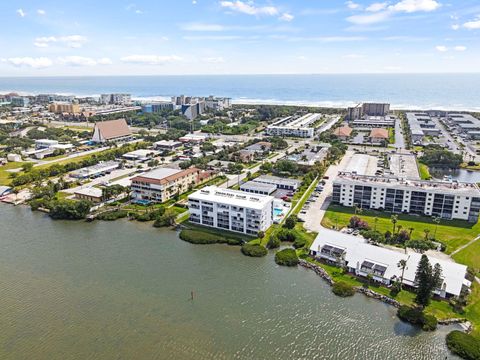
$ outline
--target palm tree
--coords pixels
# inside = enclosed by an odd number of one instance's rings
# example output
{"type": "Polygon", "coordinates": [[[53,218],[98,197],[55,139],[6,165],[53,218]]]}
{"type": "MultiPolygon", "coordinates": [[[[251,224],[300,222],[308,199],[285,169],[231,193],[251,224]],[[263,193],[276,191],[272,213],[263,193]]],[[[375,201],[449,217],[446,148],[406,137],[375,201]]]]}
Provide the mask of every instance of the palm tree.
{"type": "Polygon", "coordinates": [[[441,218],[439,217],[434,217],[432,221],[435,223],[435,227],[434,232],[433,239],[436,239],[436,234],[439,223],[440,225],[441,218]]]}
{"type": "Polygon", "coordinates": [[[399,224],[397,227],[397,233],[399,233],[403,227],[401,227],[403,226],[399,224]]]}
{"type": "Polygon", "coordinates": [[[398,215],[391,215],[391,221],[393,225],[393,229],[392,234],[395,234],[396,224],[398,221],[398,215]]]}
{"type": "Polygon", "coordinates": [[[428,240],[428,235],[430,232],[430,230],[428,229],[424,229],[425,236],[425,240],[428,240]]]}
{"type": "Polygon", "coordinates": [[[410,239],[411,239],[413,231],[415,230],[413,229],[415,228],[411,227],[409,229],[409,235],[410,239]]]}
{"type": "Polygon", "coordinates": [[[379,220],[378,217],[374,217],[374,231],[376,231],[378,220],[379,220]]]}
{"type": "Polygon", "coordinates": [[[403,259],[398,262],[397,267],[402,270],[402,272],[400,282],[400,287],[402,290],[402,286],[404,277],[404,273],[407,263],[408,257],[407,260],[403,259]]]}

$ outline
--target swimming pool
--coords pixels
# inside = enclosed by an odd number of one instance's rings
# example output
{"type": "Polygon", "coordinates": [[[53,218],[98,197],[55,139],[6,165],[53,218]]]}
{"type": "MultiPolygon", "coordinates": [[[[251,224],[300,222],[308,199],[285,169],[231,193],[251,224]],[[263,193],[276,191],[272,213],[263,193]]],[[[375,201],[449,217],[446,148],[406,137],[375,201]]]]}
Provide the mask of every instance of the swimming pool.
{"type": "Polygon", "coordinates": [[[278,208],[274,208],[273,211],[274,218],[275,217],[279,217],[283,215],[283,209],[278,208]]]}

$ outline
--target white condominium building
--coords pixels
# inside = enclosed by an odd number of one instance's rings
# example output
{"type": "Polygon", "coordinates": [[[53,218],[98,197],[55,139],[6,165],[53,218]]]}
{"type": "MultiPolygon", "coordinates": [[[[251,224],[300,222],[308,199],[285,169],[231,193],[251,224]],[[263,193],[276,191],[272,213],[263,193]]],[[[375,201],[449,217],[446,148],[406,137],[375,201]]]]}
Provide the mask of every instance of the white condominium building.
{"type": "Polygon", "coordinates": [[[188,196],[188,204],[190,215],[190,222],[197,223],[206,226],[252,235],[256,235],[260,231],[265,231],[272,225],[273,207],[273,202],[274,198],[271,196],[256,194],[251,194],[236,190],[224,189],[214,186],[208,186],[188,196]]]}
{"type": "Polygon", "coordinates": [[[350,207],[357,206],[364,209],[377,209],[395,213],[405,213],[440,217],[444,219],[459,219],[477,223],[480,210],[480,190],[476,184],[470,183],[411,180],[394,177],[379,177],[358,175],[350,173],[342,172],[337,177],[333,185],[332,203],[350,207]]]}
{"type": "Polygon", "coordinates": [[[308,114],[303,116],[299,118],[292,116],[287,117],[277,121],[267,127],[266,131],[268,135],[275,136],[285,136],[298,137],[309,138],[314,137],[315,129],[312,125],[321,118],[321,114],[316,113],[314,114],[308,114]]]}

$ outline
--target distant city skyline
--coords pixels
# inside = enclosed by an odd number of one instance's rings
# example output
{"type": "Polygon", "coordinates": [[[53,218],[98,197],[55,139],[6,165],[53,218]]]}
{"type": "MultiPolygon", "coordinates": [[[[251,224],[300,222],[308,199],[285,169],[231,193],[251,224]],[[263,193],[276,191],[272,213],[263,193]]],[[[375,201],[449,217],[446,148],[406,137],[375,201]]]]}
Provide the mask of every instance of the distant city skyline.
{"type": "Polygon", "coordinates": [[[56,76],[236,74],[381,73],[428,73],[477,72],[480,55],[480,5],[477,0],[448,2],[440,0],[342,1],[233,0],[121,1],[101,1],[85,0],[80,2],[16,0],[0,3],[0,22],[3,26],[0,42],[0,76],[56,76]]]}

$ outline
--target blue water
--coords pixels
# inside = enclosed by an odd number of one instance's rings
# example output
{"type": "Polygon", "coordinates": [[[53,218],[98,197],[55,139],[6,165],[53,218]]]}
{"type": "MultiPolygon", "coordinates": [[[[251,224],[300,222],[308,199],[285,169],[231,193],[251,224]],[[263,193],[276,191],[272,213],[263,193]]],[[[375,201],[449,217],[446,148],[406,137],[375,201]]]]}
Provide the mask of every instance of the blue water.
{"type": "Polygon", "coordinates": [[[280,216],[283,212],[283,210],[278,208],[274,208],[273,211],[274,216],[276,217],[280,216]]]}
{"type": "Polygon", "coordinates": [[[478,85],[480,81],[480,74],[347,74],[337,75],[256,75],[180,76],[119,76],[97,77],[42,77],[0,78],[0,93],[15,91],[32,94],[45,93],[76,94],[84,96],[110,92],[130,92],[134,98],[164,98],[174,95],[185,94],[197,96],[213,95],[231,97],[237,103],[301,104],[323,106],[335,106],[342,107],[364,101],[375,101],[390,102],[393,108],[412,109],[480,110],[480,99],[478,95],[478,85]]]}

